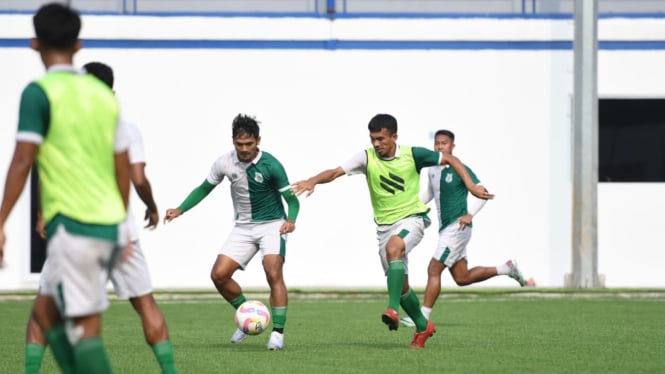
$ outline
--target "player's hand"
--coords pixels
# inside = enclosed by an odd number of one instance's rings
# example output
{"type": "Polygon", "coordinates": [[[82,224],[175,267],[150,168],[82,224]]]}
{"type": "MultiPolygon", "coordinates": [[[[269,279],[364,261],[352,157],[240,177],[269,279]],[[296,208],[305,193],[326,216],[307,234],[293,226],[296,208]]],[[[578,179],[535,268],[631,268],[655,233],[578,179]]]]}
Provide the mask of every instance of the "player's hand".
{"type": "Polygon", "coordinates": [[[5,234],[3,229],[0,228],[0,268],[2,268],[5,266],[4,259],[4,247],[6,240],[5,234]]]}
{"type": "Polygon", "coordinates": [[[469,190],[470,193],[477,197],[481,199],[488,200],[492,199],[496,196],[493,194],[489,193],[485,187],[481,185],[474,185],[474,187],[470,189],[469,190]]]}
{"type": "Polygon", "coordinates": [[[39,213],[37,215],[37,220],[35,226],[35,230],[41,239],[46,239],[46,234],[45,227],[42,215],[43,214],[39,213]]]}
{"type": "Polygon", "coordinates": [[[124,246],[121,255],[120,262],[122,263],[126,263],[129,259],[134,249],[132,243],[129,239],[126,244],[124,246]]]}
{"type": "Polygon", "coordinates": [[[174,208],[176,209],[167,209],[164,219],[164,223],[167,223],[176,218],[182,214],[182,211],[178,208],[174,208]]]}
{"type": "Polygon", "coordinates": [[[459,230],[461,231],[463,230],[472,223],[473,214],[467,213],[467,214],[459,218],[458,223],[459,221],[459,230]]]}
{"type": "Polygon", "coordinates": [[[156,210],[154,211],[149,210],[151,209],[146,209],[145,214],[144,220],[147,221],[147,225],[143,227],[148,229],[153,230],[158,226],[159,220],[159,214],[156,210]]]}
{"type": "Polygon", "coordinates": [[[306,197],[310,196],[314,191],[315,187],[316,184],[311,181],[311,179],[307,179],[309,180],[304,180],[296,182],[297,183],[292,184],[291,189],[295,196],[300,196],[303,192],[307,192],[308,193],[304,196],[306,197]]]}
{"type": "Polygon", "coordinates": [[[289,220],[288,220],[284,222],[280,229],[280,234],[282,235],[290,233],[294,231],[295,229],[295,221],[289,220]]]}

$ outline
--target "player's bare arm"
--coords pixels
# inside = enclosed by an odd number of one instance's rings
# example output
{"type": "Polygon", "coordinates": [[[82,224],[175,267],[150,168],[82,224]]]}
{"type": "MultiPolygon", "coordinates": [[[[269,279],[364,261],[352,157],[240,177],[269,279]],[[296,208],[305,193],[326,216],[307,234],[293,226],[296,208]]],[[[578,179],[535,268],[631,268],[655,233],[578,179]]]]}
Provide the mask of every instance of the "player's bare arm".
{"type": "Polygon", "coordinates": [[[442,153],[442,155],[440,164],[443,165],[448,164],[455,170],[462,180],[470,193],[478,198],[487,200],[489,199],[493,199],[494,195],[489,193],[484,186],[475,184],[464,166],[459,159],[451,154],[442,153]]]}
{"type": "Polygon", "coordinates": [[[4,229],[4,225],[10,213],[17,201],[24,187],[31,168],[34,162],[38,148],[37,144],[22,142],[17,142],[12,160],[9,167],[5,183],[4,194],[0,210],[0,267],[4,267],[4,246],[6,239],[4,229]]]}
{"type": "Polygon", "coordinates": [[[322,172],[306,180],[301,181],[297,182],[292,185],[292,191],[296,196],[300,196],[303,192],[307,191],[306,197],[310,196],[314,191],[316,184],[323,184],[331,182],[341,176],[345,174],[345,172],[342,167],[338,167],[334,169],[329,169],[322,172]]]}
{"type": "Polygon", "coordinates": [[[145,173],[145,163],[135,163],[131,165],[131,181],[140,199],[144,202],[146,209],[144,219],[148,223],[143,228],[155,229],[159,222],[159,215],[157,207],[153,197],[151,185],[145,173]]]}
{"type": "Polygon", "coordinates": [[[116,174],[116,181],[126,210],[128,208],[130,185],[130,178],[131,170],[128,153],[129,152],[125,151],[120,153],[116,153],[114,157],[115,166],[116,174]]]}

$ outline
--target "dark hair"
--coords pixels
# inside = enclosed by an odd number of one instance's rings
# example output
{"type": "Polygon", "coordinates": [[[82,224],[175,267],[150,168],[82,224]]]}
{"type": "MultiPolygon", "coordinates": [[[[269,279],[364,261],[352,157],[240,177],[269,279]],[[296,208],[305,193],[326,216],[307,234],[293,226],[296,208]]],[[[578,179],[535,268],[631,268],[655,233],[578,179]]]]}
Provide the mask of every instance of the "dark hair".
{"type": "Polygon", "coordinates": [[[81,27],[81,19],[78,12],[66,5],[58,3],[50,3],[41,7],[33,17],[33,24],[37,40],[39,41],[41,47],[45,49],[55,49],[62,50],[71,48],[76,45],[81,27]]]}
{"type": "Polygon", "coordinates": [[[441,129],[435,132],[435,138],[440,135],[443,135],[448,136],[454,143],[455,137],[455,136],[453,132],[449,130],[441,129]]]}
{"type": "Polygon", "coordinates": [[[369,132],[378,132],[382,129],[387,129],[391,135],[397,133],[397,120],[392,115],[386,114],[376,114],[370,121],[368,125],[369,132]]]}
{"type": "Polygon", "coordinates": [[[110,88],[112,89],[114,84],[114,75],[113,71],[111,67],[103,63],[99,62],[90,62],[84,65],[86,72],[94,76],[106,84],[110,88]]]}
{"type": "Polygon", "coordinates": [[[235,139],[238,135],[246,134],[258,139],[260,131],[258,123],[255,118],[242,114],[238,114],[234,119],[232,125],[232,137],[235,139]]]}

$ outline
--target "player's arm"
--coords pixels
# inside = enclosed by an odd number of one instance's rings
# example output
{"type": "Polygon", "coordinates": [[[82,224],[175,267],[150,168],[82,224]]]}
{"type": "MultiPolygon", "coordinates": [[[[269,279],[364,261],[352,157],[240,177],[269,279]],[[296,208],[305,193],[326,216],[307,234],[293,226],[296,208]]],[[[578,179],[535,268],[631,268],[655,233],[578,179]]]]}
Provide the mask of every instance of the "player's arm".
{"type": "Polygon", "coordinates": [[[289,187],[281,192],[282,196],[287,204],[287,215],[286,222],[282,226],[280,230],[280,234],[284,234],[292,232],[295,230],[295,223],[299,212],[300,204],[297,196],[293,192],[289,187]]]}
{"type": "Polygon", "coordinates": [[[186,198],[177,208],[173,209],[167,209],[164,219],[165,223],[170,221],[175,218],[176,218],[195,206],[200,202],[214,189],[216,185],[212,184],[206,179],[203,183],[190,192],[190,193],[186,198]]]}
{"type": "Polygon", "coordinates": [[[346,174],[343,168],[341,166],[336,168],[323,171],[316,175],[306,180],[301,181],[297,182],[292,185],[292,190],[295,195],[298,196],[304,192],[307,191],[306,197],[307,196],[311,195],[314,191],[315,186],[318,184],[323,184],[331,182],[343,175],[346,174]]]}
{"type": "Polygon", "coordinates": [[[428,204],[434,197],[434,192],[430,181],[428,179],[428,182],[424,191],[423,190],[420,196],[421,201],[425,204],[428,204]]]}
{"type": "Polygon", "coordinates": [[[145,228],[155,229],[159,222],[159,215],[157,207],[153,197],[151,185],[145,173],[145,163],[141,162],[137,163],[131,164],[131,181],[139,197],[145,204],[146,208],[144,220],[147,220],[147,224],[145,228]]]}
{"type": "Polygon", "coordinates": [[[464,183],[469,192],[475,196],[482,199],[491,199],[495,196],[489,193],[483,186],[475,184],[472,179],[470,175],[460,160],[456,157],[450,154],[441,153],[440,165],[444,165],[448,164],[455,170],[460,177],[464,183]]]}
{"type": "Polygon", "coordinates": [[[116,174],[116,180],[118,188],[120,192],[125,209],[129,208],[128,207],[130,186],[130,165],[129,161],[128,152],[124,151],[125,152],[116,153],[114,157],[115,166],[116,174]]]}
{"type": "Polygon", "coordinates": [[[466,226],[472,223],[473,219],[485,205],[488,199],[481,199],[471,195],[468,199],[468,213],[465,215],[459,218],[460,229],[462,229],[466,226]]]}
{"type": "Polygon", "coordinates": [[[4,246],[6,239],[4,231],[4,225],[10,213],[22,192],[35,159],[38,148],[37,144],[25,142],[17,142],[12,160],[9,167],[6,178],[2,203],[0,207],[0,267],[4,266],[4,246]]]}

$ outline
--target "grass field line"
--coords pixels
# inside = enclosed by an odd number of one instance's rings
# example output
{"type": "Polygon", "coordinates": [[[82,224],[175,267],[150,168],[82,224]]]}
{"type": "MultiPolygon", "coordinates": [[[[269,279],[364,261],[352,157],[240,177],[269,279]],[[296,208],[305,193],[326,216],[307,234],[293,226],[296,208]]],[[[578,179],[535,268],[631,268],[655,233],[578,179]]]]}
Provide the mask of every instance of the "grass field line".
{"type": "MultiPolygon", "coordinates": [[[[602,289],[582,290],[560,289],[531,289],[527,290],[521,289],[476,289],[441,293],[441,299],[449,301],[454,300],[458,301],[484,299],[497,301],[518,299],[565,298],[594,298],[625,299],[639,299],[665,301],[665,289],[651,289],[647,290],[629,289],[602,289]]],[[[295,290],[297,291],[289,291],[289,298],[294,299],[316,300],[327,299],[335,300],[340,299],[347,301],[351,299],[373,299],[386,297],[386,290],[363,290],[355,291],[351,290],[335,291],[331,290],[309,291],[295,290]]],[[[222,297],[216,292],[200,290],[179,290],[175,291],[155,291],[154,295],[157,300],[164,301],[209,300],[216,301],[222,297]]],[[[36,292],[0,292],[0,301],[16,301],[29,300],[35,298],[36,292]]],[[[263,290],[245,290],[246,298],[269,299],[269,293],[263,290]]],[[[109,299],[116,300],[117,298],[113,292],[109,292],[109,299]]],[[[417,294],[422,294],[422,290],[416,290],[417,294]]]]}

